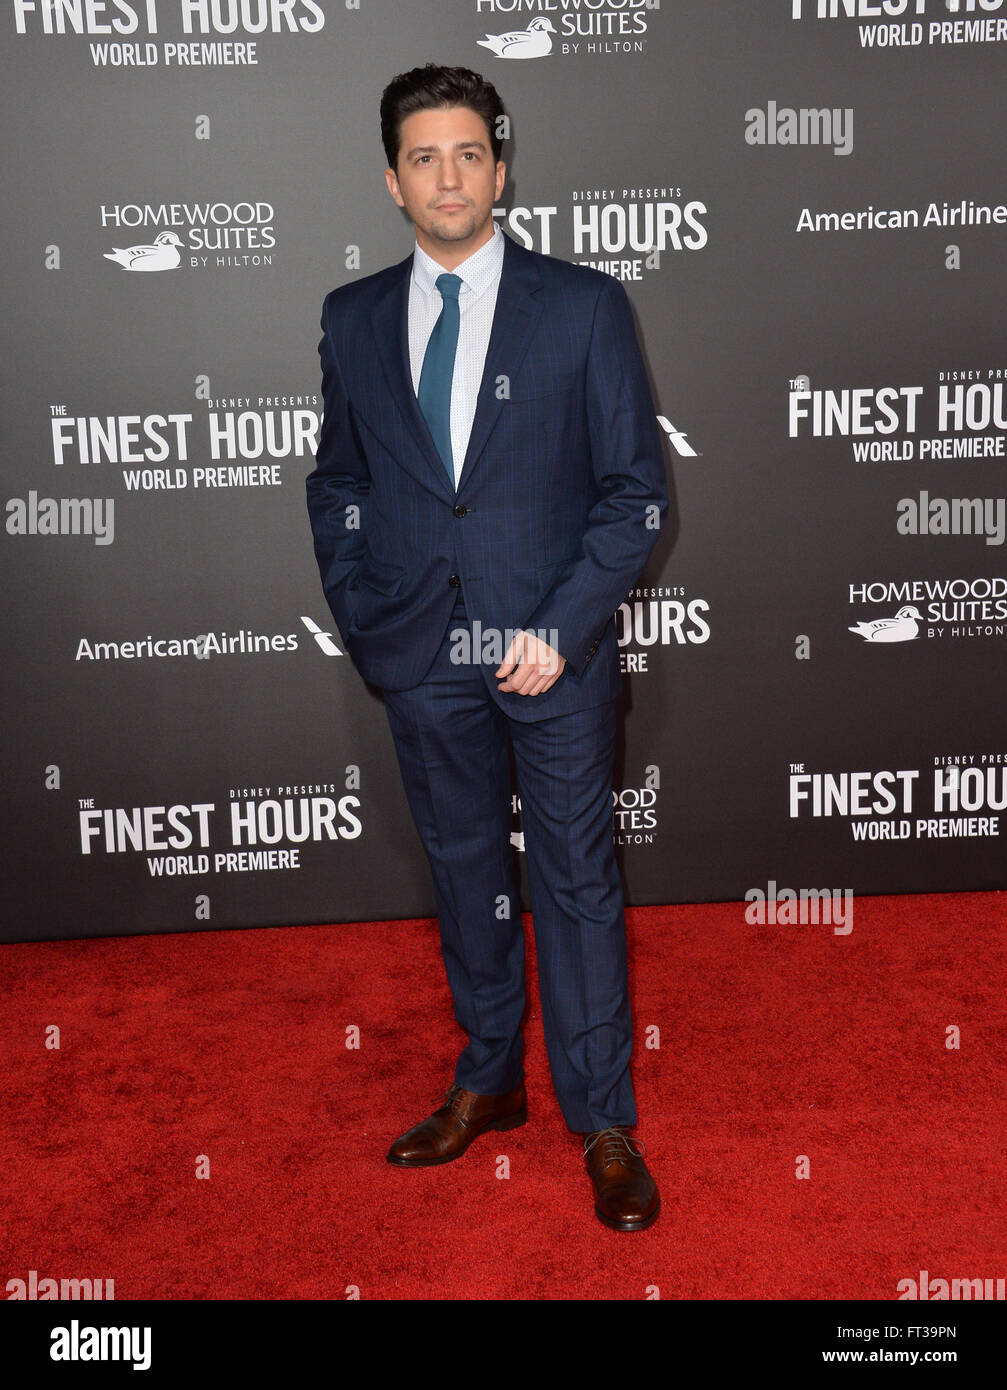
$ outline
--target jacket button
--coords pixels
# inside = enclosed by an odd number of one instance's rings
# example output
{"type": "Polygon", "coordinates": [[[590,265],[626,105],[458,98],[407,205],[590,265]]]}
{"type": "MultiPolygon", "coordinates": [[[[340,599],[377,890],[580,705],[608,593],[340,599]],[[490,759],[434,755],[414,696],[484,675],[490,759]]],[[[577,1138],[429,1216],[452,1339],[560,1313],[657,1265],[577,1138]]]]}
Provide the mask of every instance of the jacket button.
{"type": "Polygon", "coordinates": [[[464,505],[459,504],[453,507],[453,515],[457,518],[462,518],[467,514],[468,508],[464,505]]]}
{"type": "Polygon", "coordinates": [[[461,586],[461,580],[459,576],[454,574],[449,577],[448,582],[449,586],[457,588],[461,586]]]}

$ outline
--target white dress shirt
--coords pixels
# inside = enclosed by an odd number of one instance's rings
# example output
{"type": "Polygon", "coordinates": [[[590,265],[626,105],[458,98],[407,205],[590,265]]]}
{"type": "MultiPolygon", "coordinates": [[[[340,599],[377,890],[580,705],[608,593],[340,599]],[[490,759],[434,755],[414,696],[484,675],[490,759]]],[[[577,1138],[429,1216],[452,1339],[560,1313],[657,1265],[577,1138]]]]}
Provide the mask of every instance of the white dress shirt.
{"type": "MultiPolygon", "coordinates": [[[[499,224],[494,224],[493,236],[452,271],[463,281],[459,290],[459,334],[454,363],[450,412],[450,424],[455,483],[457,487],[469,440],[489,342],[504,255],[504,238],[499,224]]],[[[408,330],[410,365],[414,392],[418,392],[421,370],[429,338],[442,310],[443,300],[435,280],[446,271],[417,244],[415,243],[408,304],[408,330]]]]}

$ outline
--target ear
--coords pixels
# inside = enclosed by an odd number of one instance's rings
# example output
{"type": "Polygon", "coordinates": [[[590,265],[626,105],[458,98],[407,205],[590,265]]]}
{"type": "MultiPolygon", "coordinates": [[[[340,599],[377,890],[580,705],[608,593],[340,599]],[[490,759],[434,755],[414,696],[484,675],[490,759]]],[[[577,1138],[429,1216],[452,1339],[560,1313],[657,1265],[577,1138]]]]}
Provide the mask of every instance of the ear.
{"type": "Polygon", "coordinates": [[[385,179],[389,192],[399,207],[404,207],[405,205],[399,189],[398,181],[395,172],[390,167],[385,169],[385,179]]]}

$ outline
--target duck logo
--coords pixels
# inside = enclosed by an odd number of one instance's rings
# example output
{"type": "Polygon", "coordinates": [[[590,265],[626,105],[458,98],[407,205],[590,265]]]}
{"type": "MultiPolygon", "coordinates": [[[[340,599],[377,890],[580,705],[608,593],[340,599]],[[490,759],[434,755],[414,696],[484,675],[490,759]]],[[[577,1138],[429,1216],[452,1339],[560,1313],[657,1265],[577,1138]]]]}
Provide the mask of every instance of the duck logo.
{"type": "Polygon", "coordinates": [[[915,640],[919,635],[919,623],[923,621],[921,612],[913,605],[905,605],[898,610],[894,617],[861,622],[851,626],[847,629],[870,643],[889,643],[915,640]]]}
{"type": "Polygon", "coordinates": [[[552,50],[553,44],[552,35],[557,31],[551,21],[542,15],[532,20],[526,30],[509,31],[498,35],[487,34],[484,39],[477,40],[478,45],[488,49],[498,57],[506,59],[527,59],[547,56],[552,50]]]}
{"type": "Polygon", "coordinates": [[[149,272],[171,270],[179,267],[181,259],[180,248],[183,244],[177,234],[171,231],[164,231],[157,236],[151,245],[136,245],[125,249],[113,248],[112,252],[104,253],[105,258],[115,262],[124,270],[135,272],[149,272]]]}

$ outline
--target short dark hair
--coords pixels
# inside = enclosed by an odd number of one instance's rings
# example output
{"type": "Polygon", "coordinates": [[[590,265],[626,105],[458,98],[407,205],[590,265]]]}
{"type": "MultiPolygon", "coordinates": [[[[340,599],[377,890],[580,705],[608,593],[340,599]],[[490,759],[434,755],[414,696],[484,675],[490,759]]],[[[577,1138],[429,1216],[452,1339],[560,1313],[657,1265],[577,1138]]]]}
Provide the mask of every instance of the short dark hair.
{"type": "Polygon", "coordinates": [[[464,67],[449,67],[428,63],[395,76],[382,93],[380,105],[381,137],[389,167],[396,171],[402,121],[417,111],[458,106],[468,107],[481,117],[486,125],[495,163],[500,160],[502,141],[499,133],[498,118],[504,114],[503,104],[494,86],[479,74],[464,67]]]}

